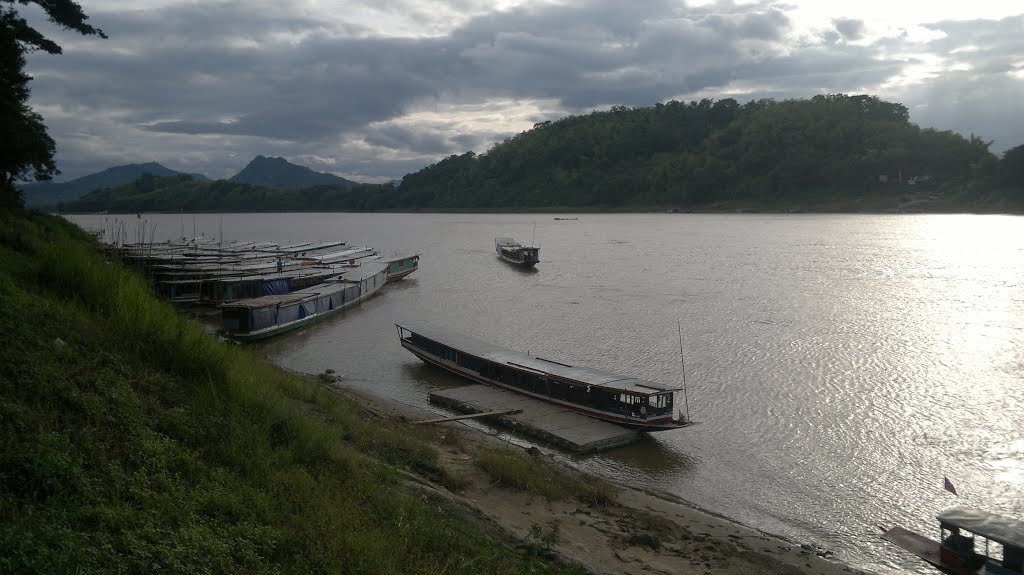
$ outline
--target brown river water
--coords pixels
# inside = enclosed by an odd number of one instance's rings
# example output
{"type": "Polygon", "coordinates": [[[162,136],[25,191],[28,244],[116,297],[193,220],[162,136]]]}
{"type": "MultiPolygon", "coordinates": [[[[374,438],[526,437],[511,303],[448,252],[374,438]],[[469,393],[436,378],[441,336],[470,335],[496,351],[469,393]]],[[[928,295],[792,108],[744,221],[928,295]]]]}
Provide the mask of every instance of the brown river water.
{"type": "Polygon", "coordinates": [[[399,346],[394,322],[418,318],[507,347],[566,362],[664,382],[683,380],[677,324],[681,325],[689,410],[697,426],[649,435],[639,444],[585,457],[558,455],[569,465],[625,483],[668,493],[750,526],[829,550],[850,565],[881,573],[928,572],[920,562],[880,539],[878,526],[898,524],[935,537],[937,512],[958,503],[1024,518],[1024,217],[965,215],[652,214],[329,214],[92,215],[67,217],[87,229],[120,228],[161,241],[195,232],[228,240],[323,241],[336,239],[373,246],[383,252],[421,252],[421,269],[356,308],[259,346],[276,363],[307,373],[337,370],[346,385],[406,404],[426,407],[429,390],[463,384],[458,378],[426,366],[399,346]],[[529,273],[497,260],[492,240],[501,235],[540,245],[541,263],[529,273]],[[942,489],[944,475],[958,488],[959,498],[942,489]]]}

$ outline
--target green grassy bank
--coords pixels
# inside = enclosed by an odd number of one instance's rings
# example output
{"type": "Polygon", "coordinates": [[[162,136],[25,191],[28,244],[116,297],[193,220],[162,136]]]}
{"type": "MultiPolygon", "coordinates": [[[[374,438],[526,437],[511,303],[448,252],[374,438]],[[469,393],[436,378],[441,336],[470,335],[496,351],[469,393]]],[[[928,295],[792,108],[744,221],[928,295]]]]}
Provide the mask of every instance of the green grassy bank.
{"type": "Polygon", "coordinates": [[[475,524],[452,510],[403,486],[409,472],[443,485],[459,485],[440,467],[434,450],[397,429],[362,420],[355,405],[312,382],[271,366],[244,348],[224,344],[152,296],[148,285],[135,274],[102,259],[86,234],[58,217],[20,213],[0,213],[0,547],[0,572],[351,573],[529,573],[574,572],[475,524]]]}

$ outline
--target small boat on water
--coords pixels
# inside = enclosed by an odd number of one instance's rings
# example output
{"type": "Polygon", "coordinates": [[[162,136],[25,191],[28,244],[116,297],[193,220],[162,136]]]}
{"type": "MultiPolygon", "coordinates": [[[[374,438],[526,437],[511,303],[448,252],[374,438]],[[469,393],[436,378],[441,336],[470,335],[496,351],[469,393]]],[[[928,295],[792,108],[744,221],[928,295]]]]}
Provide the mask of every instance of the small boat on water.
{"type": "Polygon", "coordinates": [[[423,361],[474,381],[557,405],[594,418],[612,422],[642,431],[655,431],[676,429],[690,424],[681,411],[685,401],[679,395],[683,388],[536,357],[482,341],[421,322],[407,322],[396,325],[401,346],[423,361]]]}
{"type": "Polygon", "coordinates": [[[528,246],[524,246],[512,238],[495,238],[495,249],[498,256],[505,261],[511,264],[521,267],[530,268],[536,265],[539,261],[539,247],[528,246]]]}
{"type": "Polygon", "coordinates": [[[941,571],[950,575],[997,574],[1007,575],[1024,573],[1024,521],[984,511],[963,507],[956,507],[940,513],[937,517],[939,524],[939,542],[898,526],[884,531],[882,538],[912,553],[941,571]],[[985,539],[984,553],[980,552],[975,541],[976,536],[985,539]],[[995,543],[1002,550],[990,549],[990,543],[995,543]]]}
{"type": "Polygon", "coordinates": [[[397,255],[392,257],[382,258],[388,264],[387,273],[387,282],[391,282],[399,280],[418,270],[418,262],[421,254],[413,254],[411,255],[397,255]]]}

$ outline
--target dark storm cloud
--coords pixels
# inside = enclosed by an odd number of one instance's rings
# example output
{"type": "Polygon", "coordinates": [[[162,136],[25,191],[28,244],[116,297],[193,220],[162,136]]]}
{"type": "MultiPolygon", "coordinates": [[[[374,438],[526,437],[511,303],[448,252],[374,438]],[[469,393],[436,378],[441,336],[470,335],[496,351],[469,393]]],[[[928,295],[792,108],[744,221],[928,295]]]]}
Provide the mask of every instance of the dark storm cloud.
{"type": "Polygon", "coordinates": [[[452,142],[442,134],[424,130],[417,131],[398,126],[387,126],[369,131],[365,138],[368,143],[372,145],[395,149],[409,147],[430,154],[441,154],[453,148],[452,142]]]}
{"type": "Polygon", "coordinates": [[[864,24],[861,20],[845,18],[835,18],[833,22],[835,29],[845,40],[850,41],[860,40],[864,34],[864,24]]]}
{"type": "Polygon", "coordinates": [[[70,50],[59,60],[34,59],[39,94],[73,90],[76,104],[86,108],[116,107],[130,120],[156,132],[253,136],[296,141],[324,139],[400,115],[415,103],[448,98],[467,101],[493,97],[552,98],[575,110],[620,103],[646,105],[670,95],[706,87],[687,78],[726,80],[729,74],[708,74],[707,68],[741,62],[744,52],[733,43],[775,41],[788,26],[785,15],[773,8],[723,6],[724,13],[705,7],[685,14],[676,2],[654,2],[636,6],[606,0],[582,6],[544,6],[475,18],[446,38],[414,39],[339,37],[312,18],[259,18],[260,10],[228,4],[174,6],[158,11],[103,16],[102,22],[111,38],[130,47],[113,53],[89,44],[89,50],[70,50]],[[293,41],[272,40],[290,34],[297,35],[293,41]],[[48,74],[47,66],[59,67],[60,74],[48,74]]]}
{"type": "Polygon", "coordinates": [[[686,11],[676,2],[631,3],[599,2],[582,8],[572,5],[527,9],[476,19],[457,31],[451,38],[462,56],[482,72],[477,84],[495,93],[558,99],[567,109],[582,110],[615,104],[648,105],[672,95],[706,88],[705,81],[727,81],[730,76],[729,68],[749,58],[752,50],[767,55],[778,48],[773,45],[790,26],[785,15],[773,7],[756,5],[739,8],[724,2],[717,12],[713,6],[686,11]]]}
{"type": "Polygon", "coordinates": [[[874,59],[875,51],[869,48],[847,46],[843,47],[813,47],[762,62],[739,65],[734,71],[736,77],[751,81],[758,81],[766,85],[777,85],[786,89],[792,97],[807,97],[823,91],[835,93],[848,91],[861,86],[877,85],[899,73],[906,62],[874,59]]]}
{"type": "MultiPolygon", "coordinates": [[[[32,55],[33,95],[59,145],[62,166],[82,166],[91,153],[99,169],[109,166],[112,155],[131,161],[164,160],[170,167],[203,166],[211,176],[230,175],[256,154],[309,158],[310,167],[372,178],[395,177],[455,152],[478,151],[507,136],[488,126],[457,134],[421,122],[388,123],[412,110],[483,103],[494,100],[554,102],[550,112],[541,111],[537,121],[617,104],[640,106],[700,92],[729,97],[728,86],[741,83],[748,98],[766,94],[805,98],[819,92],[846,92],[878,85],[897,74],[909,60],[887,57],[902,40],[874,46],[784,44],[792,25],[784,10],[772,1],[740,5],[727,1],[695,8],[670,0],[633,3],[603,1],[522,7],[472,18],[446,35],[420,38],[381,37],[355,25],[340,25],[306,14],[286,3],[195,3],[129,12],[92,12],[92,23],[104,29],[112,39],[104,41],[55,34],[66,48],[62,57],[32,55]]],[[[998,70],[1013,55],[1021,55],[1019,19],[988,29],[978,23],[942,23],[947,39],[933,43],[936,50],[952,51],[961,46],[954,37],[973,34],[997,49],[963,55],[977,68],[998,70]]],[[[429,9],[412,2],[390,0],[373,8],[428,18],[429,9]]],[[[834,28],[850,41],[864,32],[858,21],[837,19],[834,28]]],[[[468,12],[475,4],[466,0],[461,7],[468,12]]]]}

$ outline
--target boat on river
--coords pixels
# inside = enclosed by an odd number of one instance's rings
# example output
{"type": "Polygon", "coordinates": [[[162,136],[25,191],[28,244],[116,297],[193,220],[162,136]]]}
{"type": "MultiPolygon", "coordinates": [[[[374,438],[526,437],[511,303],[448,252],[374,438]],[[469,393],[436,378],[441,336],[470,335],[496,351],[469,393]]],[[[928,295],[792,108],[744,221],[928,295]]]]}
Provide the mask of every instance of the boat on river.
{"type": "Polygon", "coordinates": [[[392,257],[382,258],[387,265],[387,282],[391,282],[399,280],[418,270],[418,262],[421,254],[412,254],[410,255],[396,255],[392,257]]]}
{"type": "Polygon", "coordinates": [[[502,347],[422,322],[405,322],[396,325],[401,346],[423,361],[470,380],[561,406],[575,412],[642,431],[655,431],[677,429],[690,424],[683,414],[684,398],[680,396],[683,388],[537,357],[502,347]]]}
{"type": "Polygon", "coordinates": [[[265,339],[314,323],[328,315],[362,301],[379,291],[386,284],[388,264],[381,262],[368,262],[348,269],[337,279],[285,294],[274,294],[227,303],[221,306],[222,328],[226,336],[238,341],[245,342],[265,339]]]}
{"type": "Polygon", "coordinates": [[[939,542],[898,526],[884,531],[883,538],[914,554],[942,572],[951,575],[966,575],[981,574],[1000,575],[1021,574],[1024,570],[1024,521],[984,511],[963,507],[956,507],[940,513],[937,517],[939,524],[939,542]],[[984,553],[976,544],[976,536],[984,540],[984,553]]]}
{"type": "Polygon", "coordinates": [[[498,256],[503,260],[518,267],[531,268],[539,262],[539,247],[528,246],[524,246],[512,238],[495,238],[495,249],[498,256]]]}

